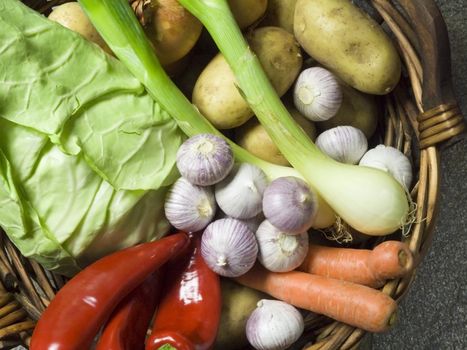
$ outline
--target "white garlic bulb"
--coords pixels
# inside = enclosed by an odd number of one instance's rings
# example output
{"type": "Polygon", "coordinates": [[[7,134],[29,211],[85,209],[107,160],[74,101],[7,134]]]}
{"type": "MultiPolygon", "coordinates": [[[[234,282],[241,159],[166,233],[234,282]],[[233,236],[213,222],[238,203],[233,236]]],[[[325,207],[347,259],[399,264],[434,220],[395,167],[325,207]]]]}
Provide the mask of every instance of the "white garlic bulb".
{"type": "Polygon", "coordinates": [[[358,165],[376,168],[388,172],[402,185],[408,190],[412,181],[413,172],[412,174],[412,166],[410,160],[400,151],[394,147],[382,145],[379,145],[365,153],[358,165]]]}
{"type": "Polygon", "coordinates": [[[365,134],[359,129],[352,126],[340,126],[327,130],[320,134],[316,140],[316,145],[319,149],[332,158],[340,162],[350,164],[357,164],[367,150],[368,144],[365,134]]]}
{"type": "Polygon", "coordinates": [[[252,313],[247,321],[246,330],[247,339],[252,346],[258,350],[282,350],[287,348],[295,342],[300,337],[304,330],[304,321],[302,316],[296,308],[284,302],[276,300],[269,300],[263,299],[258,302],[257,307],[252,313]]]}
{"type": "Polygon", "coordinates": [[[304,116],[313,121],[324,121],[334,117],[337,113],[342,103],[343,97],[341,88],[337,80],[333,74],[324,68],[318,67],[313,67],[303,70],[299,76],[295,85],[293,97],[295,106],[304,116]]]}
{"type": "Polygon", "coordinates": [[[180,147],[177,153],[177,158],[176,163],[180,174],[193,184],[200,186],[208,186],[217,183],[226,177],[234,165],[233,153],[228,143],[222,138],[218,136],[210,134],[197,134],[184,142],[180,147]]]}
{"type": "Polygon", "coordinates": [[[248,163],[235,164],[233,169],[225,179],[215,185],[215,197],[218,204],[222,211],[231,217],[241,219],[248,219],[258,215],[262,210],[262,202],[263,194],[268,184],[267,178],[264,172],[256,166],[248,163]]]}
{"type": "Polygon", "coordinates": [[[171,224],[178,229],[188,232],[195,232],[203,229],[213,220],[216,210],[215,198],[211,187],[204,187],[193,185],[186,179],[181,177],[173,185],[167,195],[164,207],[166,217],[171,224]]]}
{"type": "Polygon", "coordinates": [[[256,237],[259,249],[258,258],[259,262],[267,269],[274,272],[287,272],[295,269],[302,264],[308,252],[309,244],[308,235],[306,231],[300,234],[290,234],[279,229],[274,226],[266,219],[259,227],[256,233],[256,237]]]}

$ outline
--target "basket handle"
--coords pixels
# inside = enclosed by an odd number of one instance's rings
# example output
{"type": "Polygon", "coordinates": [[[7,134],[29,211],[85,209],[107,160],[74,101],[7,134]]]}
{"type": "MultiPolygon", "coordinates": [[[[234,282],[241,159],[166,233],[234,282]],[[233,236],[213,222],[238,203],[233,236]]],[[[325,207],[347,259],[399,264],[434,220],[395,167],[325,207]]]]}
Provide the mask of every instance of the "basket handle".
{"type": "Polygon", "coordinates": [[[420,147],[425,148],[447,140],[459,135],[465,130],[465,121],[458,106],[452,85],[450,47],[448,34],[445,22],[434,0],[398,0],[405,11],[411,23],[419,42],[419,54],[421,59],[423,70],[422,101],[424,112],[418,116],[420,139],[420,147]]]}

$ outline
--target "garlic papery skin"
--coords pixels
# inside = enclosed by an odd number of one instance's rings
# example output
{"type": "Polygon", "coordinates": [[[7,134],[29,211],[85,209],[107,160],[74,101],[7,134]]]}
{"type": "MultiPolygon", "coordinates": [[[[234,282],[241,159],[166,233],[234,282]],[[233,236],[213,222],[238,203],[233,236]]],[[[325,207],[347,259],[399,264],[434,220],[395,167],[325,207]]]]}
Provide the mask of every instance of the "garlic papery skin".
{"type": "Polygon", "coordinates": [[[290,176],[275,179],[269,184],[264,193],[263,200],[263,211],[266,218],[276,227],[291,234],[299,234],[309,229],[313,225],[318,208],[318,200],[316,194],[312,192],[307,183],[299,178],[290,176]]]}
{"type": "Polygon", "coordinates": [[[360,166],[364,166],[376,168],[387,172],[393,176],[399,183],[407,189],[409,189],[412,181],[413,175],[412,166],[409,158],[396,148],[389,146],[379,145],[365,153],[359,163],[360,166]]]}
{"type": "Polygon", "coordinates": [[[254,233],[248,229],[247,225],[235,219],[229,218],[217,220],[208,225],[204,231],[202,236],[201,247],[201,253],[205,261],[209,268],[221,276],[230,277],[237,277],[242,275],[252,268],[256,260],[258,252],[258,247],[254,233]]]}
{"type": "Polygon", "coordinates": [[[292,235],[279,229],[274,226],[266,219],[259,227],[256,233],[256,237],[259,249],[258,258],[259,262],[267,269],[274,272],[287,272],[295,269],[302,264],[308,252],[309,244],[308,235],[306,231],[300,234],[296,234],[292,235]]]}
{"type": "Polygon", "coordinates": [[[362,131],[357,128],[350,126],[340,126],[327,130],[320,134],[316,140],[316,144],[318,148],[330,157],[342,163],[351,164],[357,164],[368,149],[368,143],[366,137],[362,131]]]}
{"type": "Polygon", "coordinates": [[[211,187],[202,187],[191,184],[187,179],[180,177],[173,185],[167,195],[164,206],[166,219],[175,227],[186,232],[194,232],[204,229],[214,218],[216,210],[215,198],[211,187]]]}
{"type": "Polygon", "coordinates": [[[254,165],[247,163],[235,164],[233,169],[225,179],[215,185],[215,197],[218,204],[224,213],[233,218],[248,219],[258,215],[262,210],[262,200],[264,191],[268,185],[268,181],[264,172],[254,165]]]}
{"type": "Polygon", "coordinates": [[[300,338],[304,330],[304,321],[302,316],[296,308],[284,302],[276,300],[269,300],[263,299],[258,302],[257,307],[252,313],[249,318],[246,325],[246,335],[249,342],[256,350],[282,350],[287,348],[300,338]]]}
{"type": "MultiPolygon", "coordinates": [[[[259,226],[264,220],[265,218],[263,213],[262,212],[257,215],[251,218],[245,219],[236,219],[237,220],[247,225],[248,228],[254,233],[256,232],[259,226]]],[[[223,210],[218,209],[216,215],[216,219],[229,218],[235,219],[231,217],[230,217],[222,211],[223,210]]]]}
{"type": "Polygon", "coordinates": [[[343,97],[341,88],[335,76],[329,71],[321,67],[314,67],[303,70],[297,79],[294,89],[293,97],[295,106],[304,116],[313,121],[323,121],[328,120],[336,115],[342,103],[343,97]]]}
{"type": "Polygon", "coordinates": [[[234,160],[233,153],[228,143],[222,138],[218,136],[210,134],[198,134],[185,141],[180,147],[177,153],[176,163],[180,174],[193,184],[201,186],[207,186],[217,183],[226,177],[231,170],[234,164],[234,160]]]}

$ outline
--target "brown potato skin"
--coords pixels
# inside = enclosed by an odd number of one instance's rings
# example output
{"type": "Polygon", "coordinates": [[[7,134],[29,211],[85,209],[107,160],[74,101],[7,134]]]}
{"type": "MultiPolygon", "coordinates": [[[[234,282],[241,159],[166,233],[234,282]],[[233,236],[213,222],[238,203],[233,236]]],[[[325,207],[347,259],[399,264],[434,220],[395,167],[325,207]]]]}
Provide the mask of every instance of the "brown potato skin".
{"type": "Polygon", "coordinates": [[[86,39],[100,46],[105,52],[111,53],[110,49],[88,18],[78,2],[69,2],[55,7],[48,17],[48,19],[58,23],[67,28],[82,35],[86,39]]]}
{"type": "Polygon", "coordinates": [[[337,126],[347,125],[355,127],[361,130],[368,139],[375,133],[379,114],[378,105],[375,96],[362,93],[342,83],[341,84],[343,95],[343,101],[341,106],[336,115],[332,118],[326,121],[316,123],[317,128],[321,131],[324,131],[337,126]]]}
{"type": "MultiPolygon", "coordinates": [[[[218,54],[206,67],[199,77],[195,85],[192,97],[192,101],[206,118],[211,121],[217,129],[229,129],[241,125],[253,116],[253,112],[238,90],[235,77],[229,66],[222,55],[218,54]]],[[[295,80],[302,66],[302,59],[298,45],[292,35],[283,29],[275,27],[264,27],[252,31],[247,37],[251,48],[256,54],[278,95],[282,96],[291,86],[295,80]]]]}
{"type": "Polygon", "coordinates": [[[159,59],[162,65],[169,65],[181,59],[187,55],[196,43],[201,33],[203,27],[200,21],[184,8],[175,0],[152,0],[149,6],[152,14],[144,27],[146,34],[152,43],[159,59]]]}
{"type": "Polygon", "coordinates": [[[267,8],[268,0],[228,0],[228,4],[237,23],[241,29],[244,29],[251,25],[260,19],[264,14],[267,8]]]}
{"type": "MultiPolygon", "coordinates": [[[[236,129],[236,140],[239,145],[244,148],[257,157],[274,164],[285,166],[289,166],[290,164],[282,154],[267,133],[265,129],[256,118],[251,118],[248,122],[236,129]]],[[[289,112],[295,120],[310,137],[313,142],[316,137],[316,129],[313,122],[304,117],[294,108],[288,107],[289,112]]]]}
{"type": "Polygon", "coordinates": [[[278,26],[284,29],[293,34],[293,28],[295,7],[297,0],[268,0],[268,4],[264,21],[262,21],[262,25],[278,26]]]}
{"type": "Polygon", "coordinates": [[[294,24],[295,37],[306,52],[324,66],[331,70],[349,85],[356,89],[369,94],[383,95],[392,91],[399,81],[401,73],[401,64],[399,56],[392,42],[380,26],[368,15],[348,0],[298,0],[295,7],[294,24]]]}

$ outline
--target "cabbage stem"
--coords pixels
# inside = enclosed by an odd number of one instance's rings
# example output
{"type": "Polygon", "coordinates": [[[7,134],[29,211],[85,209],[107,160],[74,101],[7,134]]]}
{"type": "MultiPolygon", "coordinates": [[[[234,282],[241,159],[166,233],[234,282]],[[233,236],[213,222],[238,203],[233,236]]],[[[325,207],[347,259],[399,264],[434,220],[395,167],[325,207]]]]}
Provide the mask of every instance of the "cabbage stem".
{"type": "Polygon", "coordinates": [[[323,197],[336,213],[355,229],[367,234],[382,235],[390,233],[404,225],[410,208],[404,188],[388,174],[378,170],[339,163],[324,155],[296,123],[282,103],[263,70],[259,61],[246,42],[225,0],[178,0],[182,5],[202,22],[207,29],[236,76],[240,91],[273,141],[285,157],[323,197]]]}

